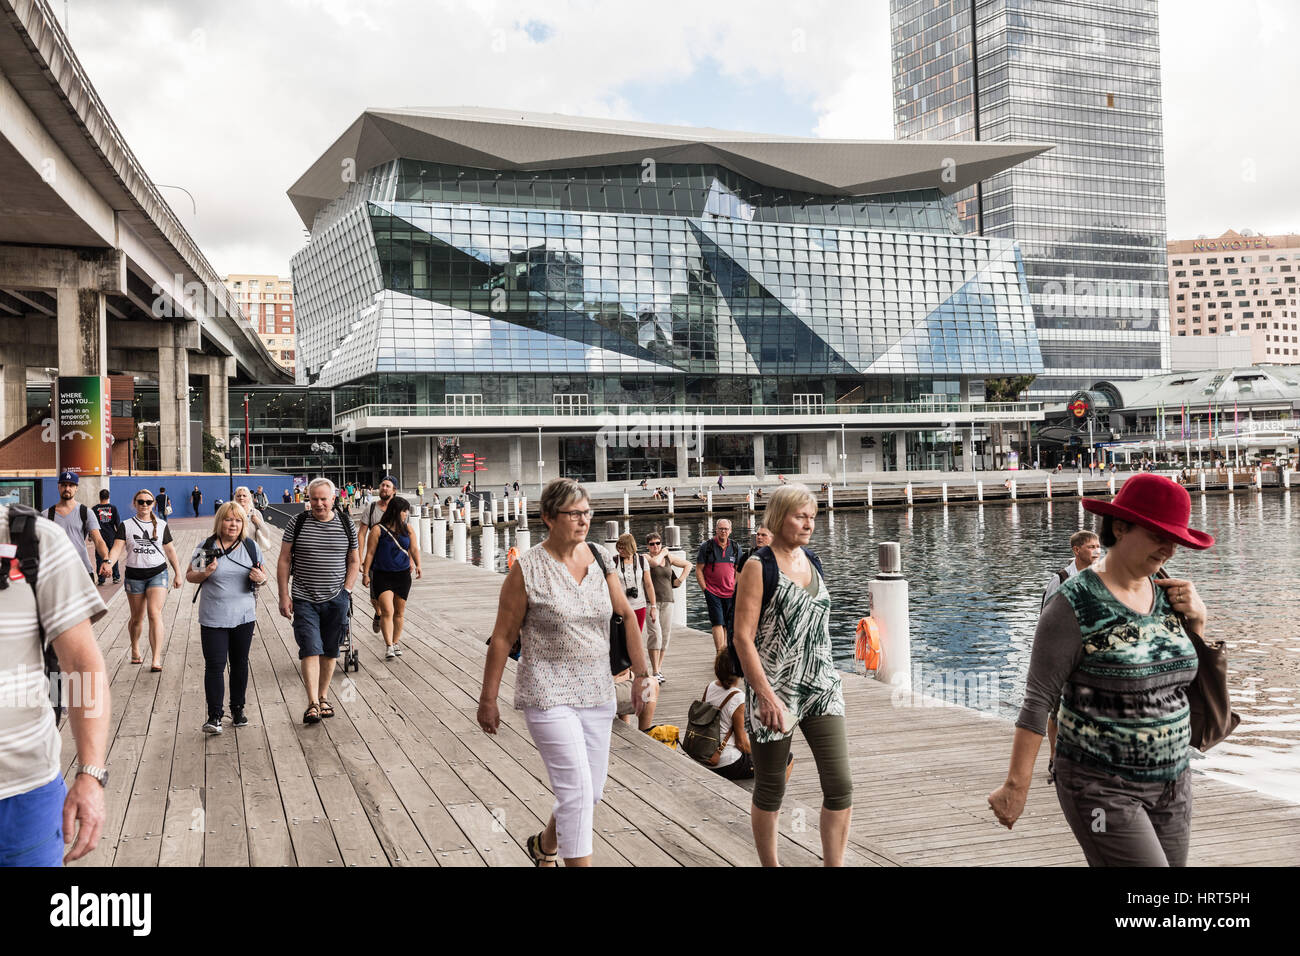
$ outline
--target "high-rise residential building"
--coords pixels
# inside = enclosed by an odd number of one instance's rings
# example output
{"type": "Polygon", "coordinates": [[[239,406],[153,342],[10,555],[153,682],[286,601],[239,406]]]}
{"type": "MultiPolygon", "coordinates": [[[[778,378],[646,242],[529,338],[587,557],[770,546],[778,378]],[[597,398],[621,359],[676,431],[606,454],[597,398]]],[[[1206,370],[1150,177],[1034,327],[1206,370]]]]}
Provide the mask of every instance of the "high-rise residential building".
{"type": "Polygon", "coordinates": [[[1041,371],[1036,334],[1014,242],[960,234],[948,193],[1039,153],[1042,144],[937,144],[828,141],[482,109],[366,111],[288,192],[311,237],[291,261],[299,315],[298,382],[334,389],[335,427],[360,443],[402,439],[403,484],[445,476],[440,466],[472,453],[486,462],[492,483],[559,474],[596,481],[775,473],[819,475],[914,468],[973,468],[987,451],[988,423],[1009,415],[1010,435],[1042,415],[1037,406],[984,406],[983,378],[1041,371]],[[941,160],[957,156],[960,176],[948,176],[941,160]],[[349,162],[356,166],[353,182],[339,178],[349,162]]]}
{"type": "Polygon", "coordinates": [[[1300,280],[1300,234],[1266,236],[1228,231],[1217,238],[1180,240],[1168,242],[1168,278],[1171,301],[1171,345],[1176,353],[1190,339],[1232,339],[1249,344],[1248,363],[1300,364],[1300,280]]]}
{"type": "Polygon", "coordinates": [[[891,0],[895,125],[899,139],[1049,142],[1056,148],[953,195],[964,228],[986,236],[1011,238],[1019,242],[1045,367],[1027,393],[1030,398],[1062,399],[1100,379],[1131,379],[1169,370],[1164,174],[1157,0],[891,0]]]}
{"type": "Polygon", "coordinates": [[[271,355],[279,364],[292,371],[295,366],[295,322],[293,284],[291,279],[274,275],[233,274],[223,278],[224,285],[236,296],[246,315],[271,355]]]}

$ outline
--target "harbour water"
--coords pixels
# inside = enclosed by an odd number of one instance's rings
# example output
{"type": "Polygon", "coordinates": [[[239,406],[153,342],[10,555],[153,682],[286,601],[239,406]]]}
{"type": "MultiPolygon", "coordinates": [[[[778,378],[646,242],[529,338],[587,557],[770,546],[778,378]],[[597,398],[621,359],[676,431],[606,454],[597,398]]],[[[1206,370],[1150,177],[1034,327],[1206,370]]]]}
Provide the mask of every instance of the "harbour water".
{"type": "MultiPolygon", "coordinates": [[[[1079,528],[1095,529],[1100,522],[1074,501],[1034,502],[819,513],[811,547],[821,556],[834,602],[832,628],[838,662],[850,671],[856,621],[869,613],[868,585],[876,570],[876,544],[883,541],[899,541],[909,586],[913,685],[930,695],[1013,719],[1018,712],[1041,595],[1050,575],[1071,558],[1067,539],[1079,528]]],[[[1230,687],[1243,723],[1235,735],[1195,762],[1197,769],[1300,803],[1300,500],[1294,491],[1193,497],[1193,525],[1216,535],[1216,547],[1203,553],[1181,548],[1167,568],[1171,575],[1189,577],[1197,584],[1210,612],[1210,637],[1229,641],[1230,687]]],[[[703,598],[694,583],[688,585],[688,624],[703,631],[709,628],[703,598]]],[[[709,533],[706,518],[677,519],[689,553],[709,533]]],[[[639,541],[665,521],[639,517],[630,524],[639,541]]],[[[742,548],[750,541],[748,516],[730,513],[742,548]]],[[[664,669],[671,675],[671,648],[664,669]]]]}

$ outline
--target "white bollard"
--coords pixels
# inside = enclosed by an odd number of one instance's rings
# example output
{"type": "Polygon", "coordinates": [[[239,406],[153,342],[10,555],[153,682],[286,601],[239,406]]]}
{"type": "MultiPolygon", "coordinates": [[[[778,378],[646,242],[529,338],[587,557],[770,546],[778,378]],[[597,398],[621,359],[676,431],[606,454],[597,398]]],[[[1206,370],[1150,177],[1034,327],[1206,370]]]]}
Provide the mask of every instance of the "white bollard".
{"type": "Polygon", "coordinates": [[[1017,500],[1017,479],[1010,479],[1010,497],[1012,501],[1017,500]]]}
{"type": "Polygon", "coordinates": [[[478,498],[478,523],[481,529],[484,525],[484,511],[485,509],[483,497],[478,498]]]}
{"type": "Polygon", "coordinates": [[[446,557],[446,530],[447,522],[444,517],[433,518],[430,539],[430,553],[437,557],[446,557]]]}
{"type": "Polygon", "coordinates": [[[827,498],[827,507],[829,511],[834,509],[834,485],[828,485],[827,498]]]}
{"type": "Polygon", "coordinates": [[[870,510],[873,506],[873,490],[872,483],[869,481],[867,491],[867,506],[870,510]]]}
{"type": "Polygon", "coordinates": [[[1077,476],[1077,496],[1081,498],[1084,496],[1084,491],[1083,480],[1082,476],[1077,476]]]}
{"type": "Polygon", "coordinates": [[[1254,486],[1256,491],[1262,491],[1262,470],[1257,467],[1254,474],[1254,486]]]}
{"type": "Polygon", "coordinates": [[[463,521],[456,521],[452,527],[452,560],[464,563],[467,559],[467,543],[466,539],[467,527],[463,521]]]}
{"type": "Polygon", "coordinates": [[[977,480],[977,500],[982,503],[984,499],[983,482],[982,480],[977,480]]]}
{"type": "Polygon", "coordinates": [[[496,532],[495,527],[484,527],[480,536],[480,567],[494,571],[496,567],[496,532]]]}
{"type": "Polygon", "coordinates": [[[1199,473],[1199,489],[1202,494],[1204,494],[1206,485],[1205,478],[1205,474],[1203,470],[1199,473]]]}
{"type": "Polygon", "coordinates": [[[490,518],[492,526],[495,528],[498,523],[498,501],[494,496],[490,505],[490,518]]]}
{"type": "Polygon", "coordinates": [[[1230,468],[1227,472],[1227,489],[1230,493],[1234,491],[1234,473],[1230,468]]]}
{"type": "Polygon", "coordinates": [[[754,493],[752,489],[747,492],[746,501],[746,508],[751,514],[754,510],[754,493]]]}
{"type": "MultiPolygon", "coordinates": [[[[687,579],[684,577],[682,584],[675,587],[673,593],[673,605],[671,625],[674,629],[687,626],[687,579]]],[[[681,545],[681,531],[678,526],[670,525],[662,531],[662,536],[666,550],[670,558],[675,557],[685,558],[685,552],[681,545]]]]}
{"type": "Polygon", "coordinates": [[[706,509],[707,513],[712,514],[713,510],[713,492],[711,489],[706,492],[706,509]]]}
{"type": "Polygon", "coordinates": [[[1052,497],[1052,489],[1051,478],[1047,477],[1045,484],[1045,494],[1046,498],[1050,500],[1052,497]]]}
{"type": "Polygon", "coordinates": [[[1115,493],[1115,478],[1113,474],[1108,476],[1108,492],[1112,497],[1115,493]]]}
{"type": "Polygon", "coordinates": [[[872,615],[880,630],[882,649],[881,667],[876,671],[876,679],[905,688],[911,687],[910,640],[910,622],[908,598],[908,583],[902,576],[899,544],[886,541],[878,546],[880,573],[868,584],[872,615]]]}
{"type": "Polygon", "coordinates": [[[526,527],[521,527],[516,530],[515,537],[517,553],[521,556],[531,548],[531,531],[526,527]]]}
{"type": "Polygon", "coordinates": [[[675,497],[675,493],[674,489],[670,488],[668,490],[668,499],[667,511],[670,516],[674,514],[675,497]]]}
{"type": "Polygon", "coordinates": [[[909,479],[905,490],[906,496],[906,500],[909,507],[913,505],[913,490],[912,483],[909,479]]]}
{"type": "Polygon", "coordinates": [[[946,481],[942,483],[941,489],[942,497],[942,502],[947,505],[948,501],[948,485],[946,481]]]}
{"type": "Polygon", "coordinates": [[[629,503],[629,493],[625,490],[623,493],[623,509],[622,514],[626,516],[630,516],[629,503]]]}
{"type": "Polygon", "coordinates": [[[432,537],[432,520],[426,516],[422,516],[419,520],[419,525],[418,532],[420,545],[419,550],[427,552],[429,549],[429,543],[432,537]]]}
{"type": "Polygon", "coordinates": [[[1290,486],[1291,473],[1289,468],[1284,466],[1281,471],[1281,483],[1283,488],[1289,490],[1290,486]]]}

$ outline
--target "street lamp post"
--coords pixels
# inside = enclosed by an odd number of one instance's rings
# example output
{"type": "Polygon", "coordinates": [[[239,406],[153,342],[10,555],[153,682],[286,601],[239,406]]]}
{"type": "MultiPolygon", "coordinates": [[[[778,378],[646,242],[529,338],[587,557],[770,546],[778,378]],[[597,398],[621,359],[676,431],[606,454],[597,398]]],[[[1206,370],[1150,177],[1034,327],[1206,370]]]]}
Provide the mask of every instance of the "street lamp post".
{"type": "Polygon", "coordinates": [[[324,478],[325,462],[326,455],[333,454],[334,448],[332,444],[325,442],[314,442],[310,449],[321,456],[321,466],[322,470],[321,475],[324,478]]]}
{"type": "Polygon", "coordinates": [[[238,454],[241,444],[241,440],[238,435],[230,437],[227,448],[229,494],[228,501],[233,499],[233,469],[234,461],[238,454]]]}

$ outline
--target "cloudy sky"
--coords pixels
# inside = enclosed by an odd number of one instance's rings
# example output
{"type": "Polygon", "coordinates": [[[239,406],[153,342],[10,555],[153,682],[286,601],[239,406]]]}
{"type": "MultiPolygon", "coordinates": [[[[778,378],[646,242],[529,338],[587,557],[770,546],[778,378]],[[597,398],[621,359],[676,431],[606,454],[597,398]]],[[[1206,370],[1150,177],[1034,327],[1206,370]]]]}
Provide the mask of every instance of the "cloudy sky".
{"type": "MultiPolygon", "coordinates": [[[[304,230],[284,192],[366,107],[477,105],[811,136],[892,138],[888,0],[744,0],[740,2],[468,0],[50,0],[62,19],[66,8],[73,46],[117,124],[155,182],[184,186],[196,197],[197,213],[183,192],[163,191],[219,272],[287,273],[289,256],[304,244],[304,230]]],[[[1161,24],[1169,235],[1180,238],[1245,228],[1271,233],[1300,231],[1295,95],[1300,88],[1300,5],[1289,0],[1163,0],[1161,24]]]]}

